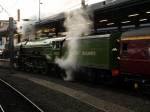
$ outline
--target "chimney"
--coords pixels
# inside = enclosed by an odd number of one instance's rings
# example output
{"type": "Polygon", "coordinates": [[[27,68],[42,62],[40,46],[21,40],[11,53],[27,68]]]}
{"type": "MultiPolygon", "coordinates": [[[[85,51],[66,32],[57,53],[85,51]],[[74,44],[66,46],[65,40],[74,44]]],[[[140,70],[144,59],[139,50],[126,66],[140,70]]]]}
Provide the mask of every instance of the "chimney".
{"type": "Polygon", "coordinates": [[[82,8],[86,8],[85,1],[86,0],[81,0],[81,6],[82,8]]]}
{"type": "Polygon", "coordinates": [[[17,16],[19,22],[20,20],[20,9],[17,10],[17,16]]]}

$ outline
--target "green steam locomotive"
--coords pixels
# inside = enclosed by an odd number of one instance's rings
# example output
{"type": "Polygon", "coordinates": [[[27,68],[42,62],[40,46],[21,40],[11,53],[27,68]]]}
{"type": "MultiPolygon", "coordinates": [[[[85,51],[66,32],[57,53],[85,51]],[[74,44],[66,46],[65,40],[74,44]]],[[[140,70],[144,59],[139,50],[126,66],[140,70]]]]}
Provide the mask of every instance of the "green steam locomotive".
{"type": "MultiPolygon", "coordinates": [[[[44,74],[45,74],[49,71],[54,70],[58,71],[58,69],[65,69],[65,67],[63,67],[56,62],[57,59],[67,60],[69,53],[70,53],[72,57],[75,51],[76,53],[76,61],[71,63],[76,67],[71,67],[73,66],[68,64],[62,61],[62,65],[64,66],[68,65],[66,66],[71,66],[70,68],[72,68],[74,72],[78,72],[78,71],[86,73],[86,75],[92,77],[96,78],[97,76],[102,78],[106,78],[117,77],[119,74],[119,47],[120,47],[119,43],[121,35],[121,33],[114,33],[112,34],[97,35],[89,36],[84,36],[80,38],[76,39],[77,44],[78,48],[74,51],[69,51],[69,48],[74,45],[68,46],[68,45],[72,40],[72,38],[67,38],[63,37],[57,38],[49,38],[39,39],[31,41],[22,42],[16,45],[15,47],[15,51],[14,64],[17,69],[21,69],[27,71],[40,72],[44,74]]],[[[65,79],[69,76],[63,74],[63,78],[65,79]]]]}

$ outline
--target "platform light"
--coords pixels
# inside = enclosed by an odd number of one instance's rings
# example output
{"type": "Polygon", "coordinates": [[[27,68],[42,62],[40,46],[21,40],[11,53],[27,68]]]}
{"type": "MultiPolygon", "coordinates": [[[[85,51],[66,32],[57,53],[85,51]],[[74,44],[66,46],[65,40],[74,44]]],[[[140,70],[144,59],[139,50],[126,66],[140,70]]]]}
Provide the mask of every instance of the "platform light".
{"type": "Polygon", "coordinates": [[[140,15],[136,13],[134,14],[128,15],[128,17],[134,17],[140,15]]]}
{"type": "Polygon", "coordinates": [[[145,18],[146,19],[142,19],[138,20],[141,22],[149,20],[145,18]]]}
{"type": "Polygon", "coordinates": [[[122,21],[124,22],[120,22],[124,24],[127,23],[132,22],[130,21],[122,21]]]}
{"type": "Polygon", "coordinates": [[[116,23],[109,23],[106,25],[111,26],[109,25],[114,25],[116,23]]]}
{"type": "Polygon", "coordinates": [[[148,14],[150,14],[150,11],[145,12],[148,14]]]}
{"type": "Polygon", "coordinates": [[[107,22],[109,20],[106,19],[98,21],[102,23],[103,22],[107,22]]]}

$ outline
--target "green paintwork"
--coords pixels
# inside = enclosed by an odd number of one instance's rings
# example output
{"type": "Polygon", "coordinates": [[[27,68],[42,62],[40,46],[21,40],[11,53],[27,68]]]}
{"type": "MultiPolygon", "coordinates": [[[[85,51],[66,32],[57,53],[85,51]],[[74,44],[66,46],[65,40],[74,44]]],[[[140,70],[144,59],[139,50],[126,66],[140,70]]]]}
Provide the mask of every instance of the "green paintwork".
{"type": "Polygon", "coordinates": [[[118,68],[119,64],[118,66],[119,60],[117,58],[119,55],[119,51],[112,51],[113,48],[115,48],[119,49],[119,42],[118,44],[117,39],[119,39],[121,34],[119,33],[115,34],[109,35],[96,35],[83,38],[78,40],[79,44],[78,53],[77,61],[77,65],[84,67],[95,68],[109,70],[113,68],[118,68]]]}
{"type": "Polygon", "coordinates": [[[89,39],[85,39],[79,40],[80,42],[79,41],[79,46],[78,50],[79,52],[78,56],[78,60],[77,64],[81,66],[86,66],[95,68],[99,68],[99,67],[103,69],[105,69],[109,67],[109,42],[109,38],[105,37],[105,38],[98,39],[98,38],[89,39]]]}
{"type": "Polygon", "coordinates": [[[29,58],[27,57],[33,57],[35,58],[42,57],[46,59],[48,63],[54,63],[56,57],[60,57],[61,46],[59,45],[60,43],[64,38],[51,38],[49,39],[41,39],[32,41],[24,42],[20,43],[15,46],[16,50],[17,49],[21,48],[19,47],[22,46],[23,54],[24,55],[28,55],[25,57],[29,58]]]}
{"type": "MultiPolygon", "coordinates": [[[[121,34],[122,33],[117,33],[113,34],[98,35],[90,36],[86,36],[82,37],[79,39],[77,39],[79,45],[77,51],[78,55],[77,56],[77,60],[76,62],[77,66],[92,68],[102,69],[106,70],[110,70],[113,68],[118,68],[119,66],[119,61],[117,58],[119,55],[119,42],[116,41],[119,40],[120,40],[121,34]],[[115,50],[118,49],[118,51],[115,50]]],[[[68,43],[70,39],[66,39],[66,40],[67,41],[63,42],[65,38],[53,38],[49,39],[45,39],[32,41],[27,42],[23,42],[17,45],[16,47],[18,50],[19,46],[22,46],[23,54],[24,55],[26,55],[25,59],[32,57],[32,59],[37,59],[40,57],[42,57],[47,60],[47,63],[55,63],[55,59],[59,57],[66,58],[68,54],[67,50],[67,43],[68,43]]]]}

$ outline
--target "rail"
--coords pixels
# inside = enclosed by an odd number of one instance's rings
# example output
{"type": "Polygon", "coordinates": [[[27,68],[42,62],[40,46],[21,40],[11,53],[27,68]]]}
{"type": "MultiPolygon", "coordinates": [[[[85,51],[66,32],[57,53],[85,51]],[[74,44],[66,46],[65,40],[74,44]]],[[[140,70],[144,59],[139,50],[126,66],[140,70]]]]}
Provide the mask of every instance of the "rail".
{"type": "MultiPolygon", "coordinates": [[[[0,82],[4,83],[6,86],[10,88],[24,99],[28,102],[36,109],[37,109],[37,112],[45,112],[33,102],[19,91],[7,82],[2,79],[0,79],[0,82]]],[[[0,104],[0,109],[3,110],[3,109],[1,105],[0,104]]],[[[3,112],[5,111],[1,111],[3,112]]]]}
{"type": "Polygon", "coordinates": [[[2,106],[0,104],[0,108],[1,112],[5,112],[2,106]]]}

